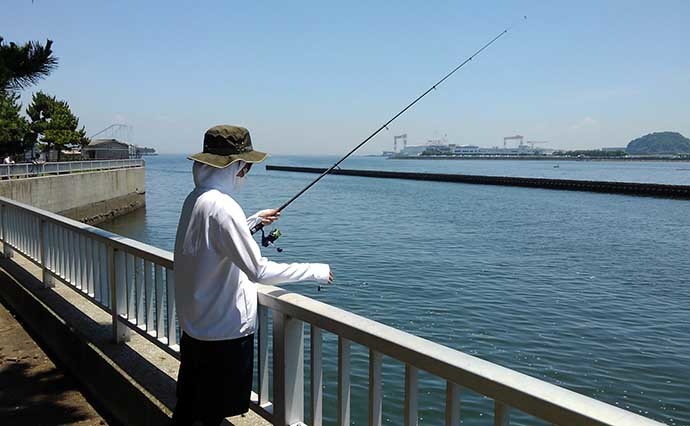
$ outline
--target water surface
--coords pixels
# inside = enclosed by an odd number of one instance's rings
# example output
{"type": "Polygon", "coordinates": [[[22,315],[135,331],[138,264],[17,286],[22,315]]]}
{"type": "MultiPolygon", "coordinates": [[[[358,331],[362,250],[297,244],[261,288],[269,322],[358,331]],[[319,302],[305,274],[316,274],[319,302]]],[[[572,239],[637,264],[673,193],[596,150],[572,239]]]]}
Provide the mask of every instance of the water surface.
{"type": "MultiPolygon", "coordinates": [[[[264,252],[275,260],[329,262],[337,277],[337,286],[318,293],[315,283],[291,284],[286,288],[448,346],[670,424],[690,426],[690,201],[554,190],[341,176],[329,176],[289,207],[280,222],[282,253],[264,252]]],[[[547,161],[408,161],[356,156],[341,167],[372,169],[690,184],[688,163],[560,162],[557,170],[547,161]]],[[[147,208],[102,226],[108,229],[171,251],[183,197],[192,189],[191,164],[181,156],[147,157],[147,208]]],[[[270,171],[255,166],[239,199],[247,213],[283,203],[316,175],[270,171]]],[[[404,366],[384,357],[384,423],[401,424],[404,366]]],[[[443,424],[444,383],[423,373],[420,377],[420,424],[443,424]]],[[[367,392],[367,351],[357,346],[353,347],[353,424],[366,424],[367,392]]],[[[333,424],[336,402],[337,342],[333,335],[325,335],[326,420],[333,424]]],[[[486,424],[492,415],[491,402],[471,394],[463,402],[463,425],[486,424]]],[[[336,157],[270,157],[273,164],[328,167],[336,157]]],[[[533,419],[518,415],[515,424],[540,424],[533,419]]]]}

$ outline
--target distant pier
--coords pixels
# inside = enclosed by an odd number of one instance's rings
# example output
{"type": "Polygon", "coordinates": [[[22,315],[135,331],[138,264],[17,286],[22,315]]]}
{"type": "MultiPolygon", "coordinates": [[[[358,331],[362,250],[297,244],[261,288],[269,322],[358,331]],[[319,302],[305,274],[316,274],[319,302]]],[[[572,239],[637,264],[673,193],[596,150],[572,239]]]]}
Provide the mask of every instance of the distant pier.
{"type": "MultiPolygon", "coordinates": [[[[331,174],[366,177],[432,181],[492,185],[512,186],[551,189],[595,192],[657,197],[690,199],[690,185],[679,185],[627,182],[595,181],[536,178],[474,175],[405,172],[370,170],[336,169],[331,174]]],[[[322,174],[327,169],[323,168],[283,166],[275,165],[267,165],[266,170],[322,174]]]]}

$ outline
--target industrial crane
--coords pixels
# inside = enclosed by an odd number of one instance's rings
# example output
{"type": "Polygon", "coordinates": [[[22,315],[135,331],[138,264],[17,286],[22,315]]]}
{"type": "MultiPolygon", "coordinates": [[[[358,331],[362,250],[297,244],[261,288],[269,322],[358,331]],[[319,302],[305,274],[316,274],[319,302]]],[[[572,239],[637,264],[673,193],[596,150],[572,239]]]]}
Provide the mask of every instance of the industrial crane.
{"type": "Polygon", "coordinates": [[[398,148],[398,140],[401,139],[403,144],[403,148],[404,150],[407,146],[407,134],[401,134],[403,135],[394,136],[394,152],[398,153],[396,152],[398,152],[397,146],[398,148]]]}
{"type": "Polygon", "coordinates": [[[524,144],[523,143],[524,137],[521,135],[514,135],[516,136],[512,136],[504,137],[504,149],[508,148],[507,147],[507,141],[510,140],[519,140],[519,146],[524,144]]]}

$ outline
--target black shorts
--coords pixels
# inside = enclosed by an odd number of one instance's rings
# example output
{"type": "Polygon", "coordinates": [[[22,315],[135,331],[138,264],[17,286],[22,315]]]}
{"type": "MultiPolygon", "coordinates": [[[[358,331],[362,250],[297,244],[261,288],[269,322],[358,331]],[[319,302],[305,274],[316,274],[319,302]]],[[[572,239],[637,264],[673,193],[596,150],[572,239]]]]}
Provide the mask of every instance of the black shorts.
{"type": "Polygon", "coordinates": [[[181,362],[177,382],[177,404],[174,417],[192,419],[227,417],[248,412],[253,373],[254,334],[242,338],[218,341],[200,341],[183,333],[180,345],[181,362]]]}

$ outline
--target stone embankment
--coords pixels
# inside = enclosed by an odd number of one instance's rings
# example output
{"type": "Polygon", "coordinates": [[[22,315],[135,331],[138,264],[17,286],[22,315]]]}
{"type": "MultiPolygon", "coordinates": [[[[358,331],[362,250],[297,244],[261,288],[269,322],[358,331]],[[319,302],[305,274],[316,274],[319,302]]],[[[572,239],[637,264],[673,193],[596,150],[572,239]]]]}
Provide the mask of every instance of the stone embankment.
{"type": "MultiPolygon", "coordinates": [[[[367,177],[448,182],[525,187],[565,190],[597,192],[632,195],[690,199],[690,185],[676,185],[629,182],[592,181],[556,179],[474,175],[452,174],[422,173],[369,170],[341,169],[335,169],[330,174],[367,177]]],[[[322,174],[326,169],[322,168],[300,167],[272,165],[266,165],[267,170],[322,174]]]]}

